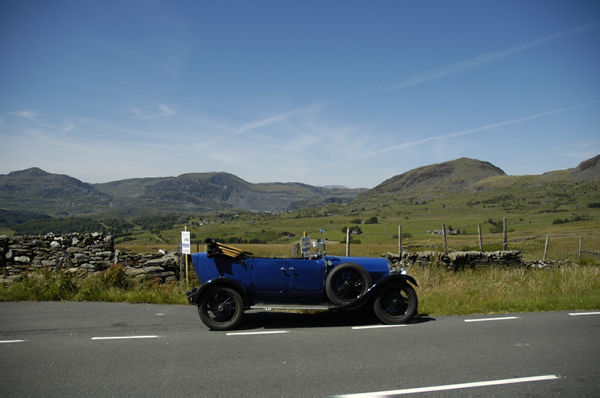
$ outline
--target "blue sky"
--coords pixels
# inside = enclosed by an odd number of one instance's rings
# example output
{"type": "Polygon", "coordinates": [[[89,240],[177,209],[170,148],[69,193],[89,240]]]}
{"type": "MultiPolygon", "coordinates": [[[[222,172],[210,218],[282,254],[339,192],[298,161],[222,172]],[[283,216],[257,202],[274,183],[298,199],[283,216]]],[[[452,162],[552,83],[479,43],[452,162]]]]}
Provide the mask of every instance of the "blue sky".
{"type": "Polygon", "coordinates": [[[600,153],[600,1],[338,1],[334,0],[238,1],[26,1],[2,0],[0,8],[0,175],[34,166],[94,184],[128,178],[176,176],[183,173],[221,171],[232,173],[250,182],[289,182],[371,188],[391,177],[418,167],[465,157],[491,162],[511,175],[540,174],[548,171],[571,168],[600,153]]]}

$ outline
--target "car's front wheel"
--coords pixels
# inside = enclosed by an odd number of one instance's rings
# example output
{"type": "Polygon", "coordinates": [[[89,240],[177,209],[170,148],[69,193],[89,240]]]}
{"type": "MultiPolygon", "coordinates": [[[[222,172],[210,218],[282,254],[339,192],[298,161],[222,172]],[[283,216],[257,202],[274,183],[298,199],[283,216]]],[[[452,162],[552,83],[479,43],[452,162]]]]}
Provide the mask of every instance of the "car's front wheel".
{"type": "Polygon", "coordinates": [[[418,299],[415,291],[408,283],[390,283],[380,289],[377,293],[374,303],[374,312],[381,321],[386,324],[400,324],[408,322],[416,313],[418,305],[418,299]]]}
{"type": "Polygon", "coordinates": [[[226,330],[236,328],[241,321],[243,316],[245,307],[244,302],[240,294],[236,290],[225,287],[216,287],[210,289],[202,295],[198,308],[200,318],[204,324],[213,330],[226,330]]]}

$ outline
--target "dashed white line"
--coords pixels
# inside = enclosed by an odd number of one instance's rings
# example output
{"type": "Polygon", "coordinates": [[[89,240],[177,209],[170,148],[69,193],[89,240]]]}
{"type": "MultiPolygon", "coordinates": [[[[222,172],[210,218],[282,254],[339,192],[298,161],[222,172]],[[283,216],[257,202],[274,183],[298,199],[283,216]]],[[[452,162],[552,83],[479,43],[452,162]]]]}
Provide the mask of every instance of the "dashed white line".
{"type": "Polygon", "coordinates": [[[400,327],[409,326],[407,325],[402,324],[398,325],[389,325],[385,324],[387,325],[374,325],[362,326],[358,326],[352,327],[353,330],[372,329],[383,328],[400,327]]]}
{"type": "Polygon", "coordinates": [[[4,344],[19,343],[26,342],[26,340],[0,340],[0,344],[4,344]]]}
{"type": "Polygon", "coordinates": [[[507,320],[511,320],[518,319],[518,317],[511,316],[513,317],[507,317],[487,318],[469,319],[465,319],[464,322],[477,322],[492,321],[507,320]]]}
{"type": "Polygon", "coordinates": [[[596,312],[591,312],[573,313],[569,313],[570,316],[577,316],[594,315],[600,315],[600,311],[596,312]]]}
{"type": "Polygon", "coordinates": [[[418,393],[443,391],[461,389],[478,387],[493,386],[511,384],[530,382],[549,380],[558,379],[559,377],[555,375],[546,375],[542,376],[538,376],[517,378],[510,379],[496,380],[477,382],[446,385],[428,387],[404,389],[398,390],[364,393],[344,395],[337,395],[342,397],[346,396],[359,397],[398,395],[418,393]]]}
{"type": "Polygon", "coordinates": [[[258,332],[230,332],[225,335],[231,336],[238,335],[262,335],[277,334],[281,334],[290,333],[287,331],[260,331],[258,332]]]}
{"type": "Polygon", "coordinates": [[[146,336],[117,336],[97,337],[92,337],[91,340],[113,340],[132,339],[152,339],[159,338],[162,336],[152,335],[148,335],[146,336]]]}

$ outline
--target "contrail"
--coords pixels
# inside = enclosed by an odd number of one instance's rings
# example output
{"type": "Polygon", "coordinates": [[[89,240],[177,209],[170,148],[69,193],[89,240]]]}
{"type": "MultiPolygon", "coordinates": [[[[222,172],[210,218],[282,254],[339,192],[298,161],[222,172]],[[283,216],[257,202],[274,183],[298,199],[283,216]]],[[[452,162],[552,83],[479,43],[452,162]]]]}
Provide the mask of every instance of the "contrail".
{"type": "Polygon", "coordinates": [[[552,34],[536,40],[504,50],[480,55],[467,60],[446,67],[438,70],[428,72],[407,80],[401,83],[395,84],[381,90],[383,92],[397,90],[438,79],[474,68],[499,60],[509,57],[539,45],[565,37],[575,35],[594,28],[600,25],[600,20],[595,22],[564,31],[552,34]]]}
{"type": "Polygon", "coordinates": [[[329,164],[337,164],[361,158],[370,156],[389,151],[418,145],[427,142],[440,139],[449,138],[470,134],[476,132],[487,130],[499,127],[522,122],[544,116],[565,111],[595,104],[600,102],[600,101],[596,101],[578,105],[554,110],[526,117],[495,124],[489,125],[467,130],[464,130],[448,134],[435,136],[412,142],[394,146],[349,158],[337,161],[329,164]]]}

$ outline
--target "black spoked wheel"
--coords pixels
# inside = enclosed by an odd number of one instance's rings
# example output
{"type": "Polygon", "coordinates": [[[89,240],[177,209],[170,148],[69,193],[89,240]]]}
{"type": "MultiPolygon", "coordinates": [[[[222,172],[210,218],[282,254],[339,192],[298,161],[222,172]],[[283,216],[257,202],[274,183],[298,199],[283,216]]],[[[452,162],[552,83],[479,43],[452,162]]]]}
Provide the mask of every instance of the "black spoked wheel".
{"type": "Polygon", "coordinates": [[[381,321],[386,324],[400,324],[408,322],[416,313],[418,305],[418,301],[416,293],[412,287],[406,283],[394,283],[381,288],[376,297],[374,304],[374,312],[381,321]]]}
{"type": "Polygon", "coordinates": [[[224,287],[218,287],[209,290],[203,295],[198,308],[200,317],[203,323],[211,329],[216,330],[225,330],[232,329],[238,326],[242,319],[245,307],[241,295],[236,291],[232,289],[224,287]]]}
{"type": "Polygon", "coordinates": [[[371,277],[365,269],[357,264],[351,263],[344,263],[335,267],[328,276],[326,282],[326,289],[327,295],[333,304],[338,305],[343,305],[351,303],[367,291],[371,284],[371,277]]]}

